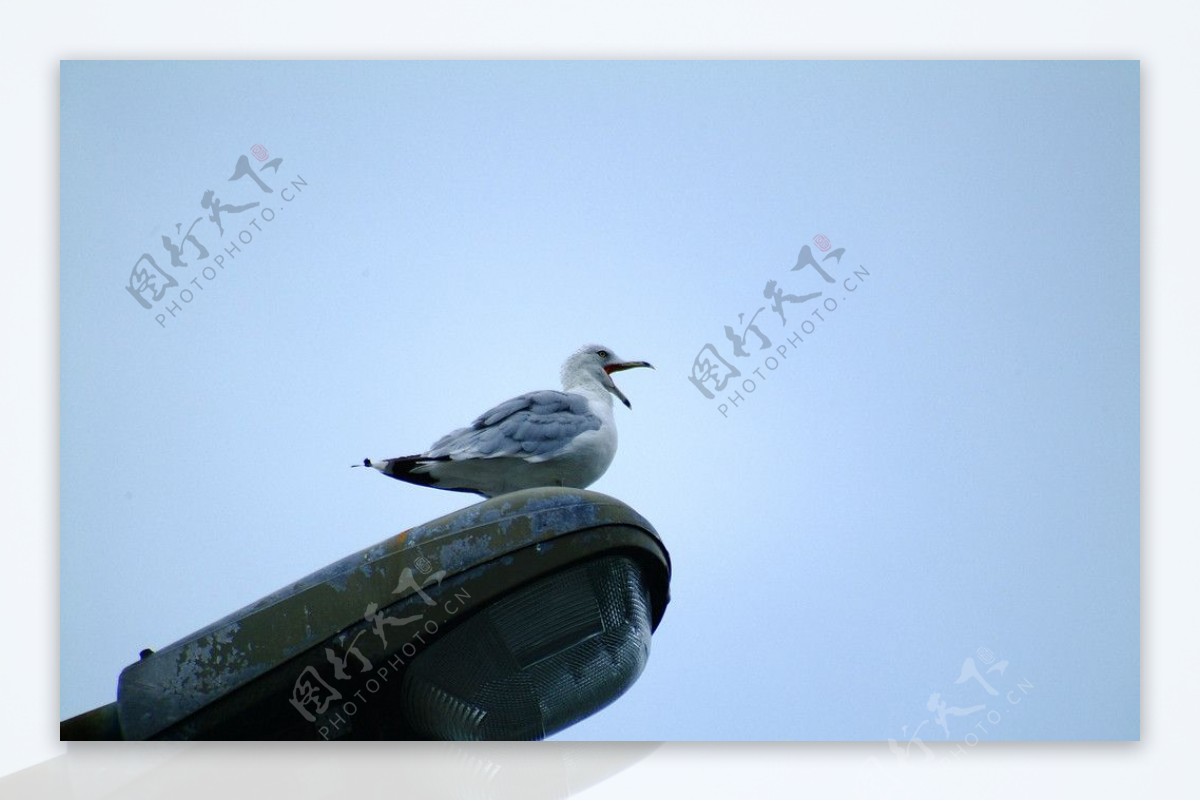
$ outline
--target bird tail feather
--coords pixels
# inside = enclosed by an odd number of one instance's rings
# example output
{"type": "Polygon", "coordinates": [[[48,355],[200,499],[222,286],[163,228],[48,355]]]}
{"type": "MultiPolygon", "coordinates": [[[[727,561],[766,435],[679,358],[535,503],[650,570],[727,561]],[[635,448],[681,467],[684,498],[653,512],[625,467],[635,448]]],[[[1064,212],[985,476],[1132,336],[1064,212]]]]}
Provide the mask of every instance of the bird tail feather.
{"type": "Polygon", "coordinates": [[[452,491],[477,494],[490,497],[485,493],[473,488],[450,486],[441,483],[438,478],[431,473],[431,468],[436,464],[453,460],[448,456],[431,457],[415,455],[388,459],[373,460],[368,458],[363,460],[362,466],[373,468],[387,476],[412,484],[452,491]]]}
{"type": "Polygon", "coordinates": [[[428,466],[434,462],[445,461],[449,457],[440,457],[432,458],[416,455],[410,456],[373,460],[369,458],[363,460],[363,466],[374,468],[385,475],[396,479],[423,486],[436,486],[436,481],[428,472],[428,466]]]}

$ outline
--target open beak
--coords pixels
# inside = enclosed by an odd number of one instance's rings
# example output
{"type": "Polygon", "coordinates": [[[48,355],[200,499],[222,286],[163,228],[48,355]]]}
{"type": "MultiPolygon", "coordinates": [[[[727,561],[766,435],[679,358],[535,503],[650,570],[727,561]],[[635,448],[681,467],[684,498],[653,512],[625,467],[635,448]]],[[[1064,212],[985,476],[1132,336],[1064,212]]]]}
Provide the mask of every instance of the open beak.
{"type": "Polygon", "coordinates": [[[654,369],[652,365],[648,362],[642,361],[633,361],[629,362],[625,362],[609,364],[604,365],[603,369],[607,374],[611,375],[612,373],[639,367],[644,367],[654,369]]]}
{"type": "Polygon", "coordinates": [[[611,379],[612,373],[639,367],[644,367],[654,369],[650,363],[645,361],[632,361],[607,364],[602,368],[609,377],[608,388],[614,395],[616,395],[627,408],[631,409],[631,403],[617,387],[611,379]]]}

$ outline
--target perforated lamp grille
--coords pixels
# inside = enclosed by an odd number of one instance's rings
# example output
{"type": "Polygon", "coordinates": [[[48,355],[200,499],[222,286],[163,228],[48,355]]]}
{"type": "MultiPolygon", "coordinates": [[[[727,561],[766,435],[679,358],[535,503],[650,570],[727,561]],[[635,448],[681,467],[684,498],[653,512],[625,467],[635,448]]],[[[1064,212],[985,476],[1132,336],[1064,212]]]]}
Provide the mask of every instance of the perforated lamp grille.
{"type": "Polygon", "coordinates": [[[651,604],[639,565],[626,556],[605,556],[568,568],[515,591],[483,609],[430,646],[406,671],[402,693],[403,714],[421,736],[432,739],[479,740],[542,739],[588,716],[614,700],[637,680],[648,659],[651,639],[651,604]]]}

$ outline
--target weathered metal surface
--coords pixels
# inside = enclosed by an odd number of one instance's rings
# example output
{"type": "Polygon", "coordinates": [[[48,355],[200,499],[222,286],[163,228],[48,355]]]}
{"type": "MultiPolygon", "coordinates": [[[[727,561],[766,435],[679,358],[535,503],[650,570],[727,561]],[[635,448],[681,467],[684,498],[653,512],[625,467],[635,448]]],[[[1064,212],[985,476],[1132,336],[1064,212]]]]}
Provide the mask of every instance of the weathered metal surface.
{"type": "MultiPolygon", "coordinates": [[[[282,664],[300,664],[333,636],[364,624],[364,612],[369,603],[390,607],[412,601],[418,590],[413,577],[444,575],[448,580],[471,570],[473,602],[481,602],[512,587],[512,583],[536,575],[538,566],[528,564],[530,553],[547,566],[564,564],[597,548],[633,546],[631,535],[651,543],[669,578],[669,560],[651,524],[626,505],[606,495],[576,489],[541,488],[493,498],[396,535],[330,565],[132,664],[122,672],[118,686],[117,712],[125,738],[148,739],[275,670],[273,681],[238,696],[261,696],[268,684],[277,695],[286,677],[278,670],[282,664]],[[579,554],[562,552],[567,545],[579,554]]],[[[667,601],[665,580],[653,622],[656,626],[667,601]]],[[[196,734],[196,726],[175,735],[196,734]]]]}

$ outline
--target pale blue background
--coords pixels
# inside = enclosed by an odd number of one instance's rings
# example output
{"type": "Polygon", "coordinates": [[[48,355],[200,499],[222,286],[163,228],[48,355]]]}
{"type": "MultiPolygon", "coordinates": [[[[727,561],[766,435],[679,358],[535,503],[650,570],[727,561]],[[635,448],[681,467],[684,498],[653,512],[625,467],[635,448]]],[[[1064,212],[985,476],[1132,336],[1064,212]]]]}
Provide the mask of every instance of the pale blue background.
{"type": "MultiPolygon", "coordinates": [[[[471,502],[471,496],[410,487],[346,465],[362,457],[415,452],[496,402],[528,389],[556,386],[559,364],[577,345],[594,340],[660,368],[618,377],[635,409],[616,409],[622,444],[614,465],[593,488],[623,499],[654,522],[673,554],[672,599],[643,678],[615,704],[561,736],[591,739],[822,739],[945,738],[925,705],[932,692],[962,708],[985,702],[1002,720],[977,729],[985,713],[949,719],[949,740],[1139,737],[1138,382],[1138,66],[1136,62],[870,63],[65,63],[62,69],[62,716],[113,701],[117,674],[144,647],[159,647],[352,551],[471,502]],[[122,288],[135,259],[170,232],[199,215],[202,191],[215,188],[227,203],[260,199],[251,183],[226,184],[235,160],[257,142],[285,160],[273,185],[300,174],[309,185],[164,331],[122,288]],[[872,273],[805,344],[726,420],[685,380],[697,351],[708,341],[732,357],[721,330],[759,307],[767,278],[795,293],[825,288],[788,267],[817,232],[847,249],[839,279],[860,263],[872,273]],[[981,646],[1010,663],[996,687],[1033,686],[1015,705],[954,679],[981,646]]],[[[785,340],[771,311],[759,316],[765,334],[785,340]]]]}

